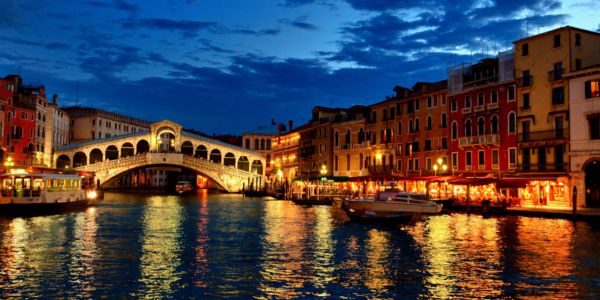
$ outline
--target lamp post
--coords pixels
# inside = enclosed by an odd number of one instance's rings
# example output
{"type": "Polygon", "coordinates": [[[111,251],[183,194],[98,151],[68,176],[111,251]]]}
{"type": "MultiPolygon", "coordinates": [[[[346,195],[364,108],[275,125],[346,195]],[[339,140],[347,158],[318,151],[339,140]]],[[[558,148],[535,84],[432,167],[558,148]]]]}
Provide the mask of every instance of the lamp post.
{"type": "Polygon", "coordinates": [[[6,163],[5,161],[4,165],[6,169],[6,173],[9,173],[10,167],[11,169],[14,165],[14,161],[13,161],[11,156],[9,154],[7,157],[6,163]]]}

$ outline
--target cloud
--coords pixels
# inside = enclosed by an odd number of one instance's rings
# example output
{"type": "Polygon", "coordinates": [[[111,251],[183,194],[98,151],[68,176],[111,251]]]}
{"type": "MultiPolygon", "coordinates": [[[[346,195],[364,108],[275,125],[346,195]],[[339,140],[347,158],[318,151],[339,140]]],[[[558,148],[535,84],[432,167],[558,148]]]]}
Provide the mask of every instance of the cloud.
{"type": "Polygon", "coordinates": [[[45,46],[46,49],[53,50],[62,50],[71,48],[71,46],[67,44],[59,42],[50,42],[52,43],[47,43],[45,46]]]}
{"type": "Polygon", "coordinates": [[[283,24],[298,28],[304,30],[315,31],[319,29],[316,25],[306,22],[306,21],[308,17],[306,16],[302,16],[293,20],[287,19],[280,19],[279,22],[283,24]]]}
{"type": "Polygon", "coordinates": [[[195,36],[199,31],[213,29],[218,25],[216,22],[197,21],[183,20],[174,20],[162,18],[151,18],[147,19],[132,19],[125,21],[122,25],[126,28],[144,28],[164,30],[173,31],[178,31],[182,32],[186,37],[195,36]]]}
{"type": "Polygon", "coordinates": [[[43,46],[43,44],[39,42],[27,40],[19,38],[15,38],[3,36],[0,36],[0,41],[10,42],[11,43],[29,46],[43,46]]]}

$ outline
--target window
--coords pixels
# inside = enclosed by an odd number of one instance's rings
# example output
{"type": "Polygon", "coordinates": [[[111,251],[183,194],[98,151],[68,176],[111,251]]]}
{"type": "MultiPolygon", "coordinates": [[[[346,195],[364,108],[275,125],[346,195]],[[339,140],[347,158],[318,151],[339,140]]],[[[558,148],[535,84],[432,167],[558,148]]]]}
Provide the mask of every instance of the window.
{"type": "Polygon", "coordinates": [[[433,105],[433,101],[431,96],[428,96],[427,99],[427,108],[431,108],[433,105]]]}
{"type": "Polygon", "coordinates": [[[382,121],[386,121],[387,119],[387,109],[383,109],[382,117],[382,121]]]}
{"type": "Polygon", "coordinates": [[[531,85],[532,82],[531,81],[532,77],[531,79],[530,71],[529,70],[525,70],[523,71],[522,72],[522,82],[521,82],[523,87],[527,87],[531,85]]]}
{"type": "Polygon", "coordinates": [[[513,85],[508,88],[508,99],[509,103],[510,101],[514,101],[515,99],[515,86],[513,85]]]}
{"type": "Polygon", "coordinates": [[[428,140],[425,140],[425,147],[424,145],[425,149],[423,150],[427,151],[431,151],[432,149],[432,141],[430,139],[426,139],[428,140]]]}
{"type": "Polygon", "coordinates": [[[401,103],[397,103],[396,106],[396,113],[397,115],[401,115],[402,113],[402,107],[401,103]]]}
{"type": "Polygon", "coordinates": [[[491,119],[491,126],[492,132],[493,134],[497,134],[499,131],[498,117],[497,115],[493,115],[491,119]]]}
{"type": "Polygon", "coordinates": [[[458,137],[458,127],[457,122],[453,122],[452,125],[451,136],[452,140],[456,140],[458,137]]]}
{"type": "Polygon", "coordinates": [[[472,154],[469,150],[468,152],[465,152],[465,160],[467,168],[468,168],[469,170],[472,165],[472,154]]]}
{"type": "Polygon", "coordinates": [[[491,103],[497,103],[498,101],[498,92],[497,90],[493,90],[491,93],[491,103]]]}
{"type": "Polygon", "coordinates": [[[552,103],[553,105],[557,105],[564,104],[564,87],[558,87],[552,89],[552,103]]]}
{"type": "Polygon", "coordinates": [[[592,80],[594,81],[589,81],[585,82],[585,95],[586,99],[589,98],[596,97],[600,97],[600,80],[592,80]]]}
{"type": "Polygon", "coordinates": [[[484,168],[485,164],[485,152],[484,150],[480,150],[478,153],[478,165],[481,167],[479,168],[484,168]]]}
{"type": "Polygon", "coordinates": [[[453,152],[452,155],[452,165],[453,169],[457,169],[458,165],[458,154],[457,152],[453,152]]]}
{"type": "Polygon", "coordinates": [[[529,109],[530,107],[530,94],[528,93],[523,93],[523,103],[522,108],[525,109],[529,109]]]}
{"type": "Polygon", "coordinates": [[[393,107],[392,108],[391,107],[389,111],[390,117],[390,119],[394,119],[395,117],[395,111],[393,107]]]}
{"type": "Polygon", "coordinates": [[[493,149],[492,152],[492,166],[494,169],[498,169],[499,161],[499,150],[497,149],[493,149]]]}
{"type": "Polygon", "coordinates": [[[400,171],[402,170],[402,161],[403,160],[399,159],[397,161],[397,170],[400,171]]]}
{"type": "Polygon", "coordinates": [[[447,118],[446,113],[442,113],[441,118],[441,128],[446,128],[447,126],[447,118]]]}
{"type": "Polygon", "coordinates": [[[558,35],[554,35],[554,48],[557,48],[561,46],[561,39],[560,34],[556,34],[558,35]]]}
{"type": "Polygon", "coordinates": [[[442,137],[441,140],[441,148],[444,149],[448,149],[448,146],[447,137],[442,137]]]}
{"type": "Polygon", "coordinates": [[[581,45],[581,35],[578,33],[576,33],[575,36],[575,46],[580,47],[581,45]]]}
{"type": "Polygon", "coordinates": [[[580,70],[582,67],[582,63],[581,59],[577,58],[576,60],[575,58],[575,68],[576,70],[580,70]]]}
{"type": "Polygon", "coordinates": [[[526,43],[522,45],[522,56],[527,56],[529,53],[529,48],[527,43],[526,43]]]}
{"type": "Polygon", "coordinates": [[[418,141],[414,141],[412,144],[412,150],[410,151],[414,152],[418,152],[420,151],[419,147],[419,143],[418,141]]]}
{"type": "Polygon", "coordinates": [[[467,119],[465,123],[465,136],[471,136],[472,134],[472,123],[470,119],[467,119]]]}
{"type": "Polygon", "coordinates": [[[350,159],[350,155],[346,155],[346,167],[347,171],[350,171],[350,167],[351,163],[350,165],[351,160],[350,159]]]}
{"type": "Polygon", "coordinates": [[[401,135],[402,133],[402,122],[400,122],[402,121],[398,122],[398,135],[401,135]]]}
{"type": "Polygon", "coordinates": [[[479,93],[478,95],[478,99],[477,102],[478,106],[483,106],[485,103],[485,98],[483,93],[479,93]]]}
{"type": "Polygon", "coordinates": [[[455,98],[452,98],[451,101],[451,111],[453,112],[457,111],[457,102],[455,98]]]}
{"type": "Polygon", "coordinates": [[[509,114],[508,119],[509,117],[508,124],[508,132],[511,133],[516,133],[516,117],[515,113],[511,111],[509,114]]]}
{"type": "Polygon", "coordinates": [[[420,122],[419,118],[416,118],[415,122],[415,126],[414,130],[415,128],[414,132],[419,132],[420,128],[420,122]]]}
{"type": "Polygon", "coordinates": [[[485,121],[483,117],[480,117],[478,120],[478,135],[484,135],[485,133],[485,121]]]}
{"type": "Polygon", "coordinates": [[[427,130],[431,130],[432,128],[432,118],[433,117],[429,116],[427,118],[427,130]]]}
{"type": "Polygon", "coordinates": [[[432,169],[432,164],[431,157],[427,157],[426,160],[426,169],[427,171],[431,171],[432,169]]]}
{"type": "Polygon", "coordinates": [[[24,120],[27,120],[27,113],[25,112],[21,112],[20,114],[20,118],[24,120]]]}
{"type": "Polygon", "coordinates": [[[465,108],[470,108],[471,106],[471,98],[470,96],[466,96],[465,101],[465,108]]]}
{"type": "Polygon", "coordinates": [[[415,132],[414,131],[414,122],[411,118],[411,120],[409,120],[409,133],[415,132]]]}
{"type": "Polygon", "coordinates": [[[596,116],[590,117],[588,119],[589,126],[590,132],[590,139],[595,140],[596,140],[600,139],[600,116],[598,115],[594,115],[596,116]]]}
{"type": "Polygon", "coordinates": [[[419,170],[419,160],[420,159],[417,158],[413,159],[414,166],[414,170],[417,171],[419,170]]]}
{"type": "Polygon", "coordinates": [[[509,164],[514,167],[516,165],[517,161],[517,153],[516,148],[509,148],[508,151],[509,160],[509,164]]]}
{"type": "Polygon", "coordinates": [[[414,111],[414,107],[412,99],[411,101],[408,101],[407,104],[407,113],[413,113],[414,111]]]}
{"type": "Polygon", "coordinates": [[[102,120],[99,120],[98,123],[99,126],[102,126],[102,120]]]}
{"type": "Polygon", "coordinates": [[[420,103],[419,99],[416,99],[414,103],[415,107],[415,111],[418,111],[419,109],[420,103]]]}
{"type": "Polygon", "coordinates": [[[377,121],[377,115],[376,111],[373,111],[372,114],[372,121],[375,122],[377,121]]]}

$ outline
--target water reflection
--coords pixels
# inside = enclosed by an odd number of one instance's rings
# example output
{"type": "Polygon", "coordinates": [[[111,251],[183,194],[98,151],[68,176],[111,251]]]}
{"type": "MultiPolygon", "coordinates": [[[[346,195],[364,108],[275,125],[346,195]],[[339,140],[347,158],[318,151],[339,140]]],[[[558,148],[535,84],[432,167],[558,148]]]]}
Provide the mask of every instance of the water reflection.
{"type": "Polygon", "coordinates": [[[367,258],[365,269],[365,285],[373,292],[377,292],[388,289],[393,283],[389,278],[388,272],[390,271],[388,264],[390,253],[390,243],[389,232],[387,232],[375,229],[368,230],[368,236],[366,244],[367,258]]]}
{"type": "Polygon", "coordinates": [[[207,245],[209,241],[207,225],[208,225],[208,195],[206,190],[201,190],[198,194],[198,216],[196,220],[196,242],[194,250],[195,254],[195,258],[193,262],[194,270],[193,283],[196,287],[203,288],[207,287],[206,278],[208,277],[209,271],[207,252],[207,245]]]}
{"type": "Polygon", "coordinates": [[[96,243],[96,235],[98,228],[96,221],[96,207],[88,207],[84,213],[79,213],[74,217],[73,236],[72,246],[70,250],[70,262],[68,266],[69,278],[69,283],[76,289],[80,291],[80,296],[85,298],[92,297],[95,290],[94,282],[96,281],[94,275],[95,272],[94,267],[98,255],[96,243]]]}
{"type": "Polygon", "coordinates": [[[151,298],[164,297],[174,293],[177,287],[176,284],[182,274],[177,269],[181,263],[181,251],[180,244],[182,213],[182,208],[179,202],[179,198],[175,196],[155,196],[147,199],[144,212],[143,219],[142,253],[140,259],[141,278],[138,280],[143,284],[138,294],[143,298],[151,298]]]}

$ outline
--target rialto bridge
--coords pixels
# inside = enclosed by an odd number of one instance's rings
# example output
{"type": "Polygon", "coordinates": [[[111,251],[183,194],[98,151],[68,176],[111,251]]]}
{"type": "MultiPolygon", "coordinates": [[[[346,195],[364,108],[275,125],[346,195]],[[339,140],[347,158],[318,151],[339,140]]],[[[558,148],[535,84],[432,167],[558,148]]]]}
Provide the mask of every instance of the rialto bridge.
{"type": "Polygon", "coordinates": [[[55,152],[53,160],[57,169],[73,169],[81,171],[95,172],[95,179],[102,186],[108,186],[124,174],[133,170],[153,166],[172,166],[190,169],[210,179],[223,190],[230,192],[241,191],[243,187],[258,186],[263,183],[264,174],[265,158],[257,152],[191,133],[183,130],[182,126],[167,120],[151,124],[150,130],[61,146],[55,152]]]}

